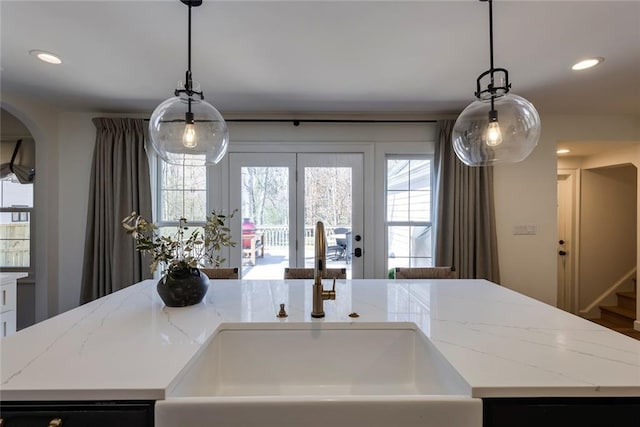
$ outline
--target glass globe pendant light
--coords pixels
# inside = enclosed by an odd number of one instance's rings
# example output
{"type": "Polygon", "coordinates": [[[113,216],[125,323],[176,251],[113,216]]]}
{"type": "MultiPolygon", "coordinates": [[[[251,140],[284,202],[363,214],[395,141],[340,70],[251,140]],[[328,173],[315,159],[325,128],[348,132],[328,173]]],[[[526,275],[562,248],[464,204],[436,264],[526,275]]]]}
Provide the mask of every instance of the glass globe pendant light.
{"type": "Polygon", "coordinates": [[[179,84],[172,97],[159,104],[152,113],[149,124],[149,135],[152,146],[156,152],[165,162],[173,164],[183,164],[187,162],[191,165],[216,164],[223,158],[226,153],[229,140],[228,128],[221,114],[210,104],[204,100],[204,96],[197,83],[193,82],[191,70],[191,8],[202,5],[202,0],[179,0],[188,7],[188,66],[184,84],[179,84]]]}
{"type": "Polygon", "coordinates": [[[522,161],[532,152],[539,140],[541,129],[540,118],[534,106],[527,100],[509,92],[511,86],[506,68],[494,68],[493,49],[493,0],[479,0],[489,3],[490,39],[490,69],[477,77],[476,100],[463,110],[456,121],[452,133],[452,141],[455,153],[462,162],[469,166],[489,166],[502,163],[513,163],[522,161]],[[481,82],[484,78],[489,80],[486,89],[481,89],[481,82]]]}

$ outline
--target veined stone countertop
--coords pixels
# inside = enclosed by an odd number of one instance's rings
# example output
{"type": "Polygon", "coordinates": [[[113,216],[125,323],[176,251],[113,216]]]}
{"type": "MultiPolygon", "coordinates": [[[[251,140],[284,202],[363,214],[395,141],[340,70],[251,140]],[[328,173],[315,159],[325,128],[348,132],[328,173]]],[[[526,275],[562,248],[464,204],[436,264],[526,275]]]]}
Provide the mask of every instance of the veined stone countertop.
{"type": "Polygon", "coordinates": [[[471,386],[473,397],[580,396],[640,396],[640,342],[484,280],[365,280],[337,281],[335,301],[325,301],[325,319],[311,319],[312,280],[276,280],[254,281],[212,280],[204,302],[188,308],[166,308],[155,291],[155,281],[145,281],[32,326],[0,341],[1,369],[0,397],[3,401],[24,400],[60,400],[163,399],[167,389],[185,366],[223,323],[312,323],[319,328],[326,322],[360,323],[413,322],[423,331],[471,386]],[[280,303],[285,303],[289,317],[280,320],[276,316],[280,303]],[[361,316],[354,320],[347,315],[355,311],[361,316]]]}

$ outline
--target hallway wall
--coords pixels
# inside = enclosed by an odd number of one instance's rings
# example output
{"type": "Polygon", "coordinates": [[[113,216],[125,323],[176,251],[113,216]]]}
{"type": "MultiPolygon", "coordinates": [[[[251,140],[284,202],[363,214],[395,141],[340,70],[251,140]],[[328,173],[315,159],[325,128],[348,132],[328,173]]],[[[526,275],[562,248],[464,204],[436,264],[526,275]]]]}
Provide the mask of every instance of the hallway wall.
{"type": "Polygon", "coordinates": [[[579,281],[579,310],[583,310],[636,265],[637,170],[632,164],[607,168],[587,169],[582,171],[580,238],[579,281]]]}

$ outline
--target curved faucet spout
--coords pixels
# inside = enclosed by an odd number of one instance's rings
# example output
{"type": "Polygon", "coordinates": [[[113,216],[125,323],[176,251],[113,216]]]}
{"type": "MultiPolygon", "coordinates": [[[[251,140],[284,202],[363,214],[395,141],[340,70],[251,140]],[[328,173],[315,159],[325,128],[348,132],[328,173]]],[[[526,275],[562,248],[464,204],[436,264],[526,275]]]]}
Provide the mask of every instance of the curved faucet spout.
{"type": "Polygon", "coordinates": [[[315,247],[314,270],[314,285],[319,283],[322,287],[322,280],[326,274],[326,240],[323,221],[317,221],[315,229],[315,247]]]}
{"type": "Polygon", "coordinates": [[[313,304],[311,316],[315,318],[321,318],[325,316],[323,303],[325,299],[335,300],[335,282],[332,290],[323,290],[322,278],[326,275],[326,238],[324,230],[324,225],[320,220],[316,224],[315,235],[315,249],[314,272],[313,297],[313,304]]]}

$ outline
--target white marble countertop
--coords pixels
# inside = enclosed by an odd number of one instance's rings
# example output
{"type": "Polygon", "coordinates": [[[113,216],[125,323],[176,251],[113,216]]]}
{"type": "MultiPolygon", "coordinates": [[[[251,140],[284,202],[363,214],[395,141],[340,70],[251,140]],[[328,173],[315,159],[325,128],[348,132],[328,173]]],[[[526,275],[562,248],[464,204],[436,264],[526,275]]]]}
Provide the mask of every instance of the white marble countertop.
{"type": "Polygon", "coordinates": [[[204,302],[188,308],[165,308],[155,290],[155,281],[145,281],[55,317],[0,340],[1,370],[0,398],[4,401],[33,400],[164,399],[165,391],[187,363],[223,323],[314,322],[320,328],[324,322],[414,322],[432,341],[470,385],[473,397],[554,396],[640,396],[640,342],[483,280],[358,280],[337,282],[337,300],[325,302],[325,319],[310,319],[312,282],[308,280],[272,281],[225,281],[212,281],[204,302]],[[280,303],[286,303],[289,318],[275,318],[280,303]],[[361,315],[356,320],[347,316],[352,311],[361,315]]]}

